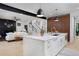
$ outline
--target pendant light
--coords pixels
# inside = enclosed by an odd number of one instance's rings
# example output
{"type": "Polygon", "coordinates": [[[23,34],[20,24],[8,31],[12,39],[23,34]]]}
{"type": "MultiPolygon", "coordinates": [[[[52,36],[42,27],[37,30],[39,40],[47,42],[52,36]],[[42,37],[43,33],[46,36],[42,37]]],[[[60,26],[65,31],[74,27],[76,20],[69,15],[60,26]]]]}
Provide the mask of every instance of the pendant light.
{"type": "Polygon", "coordinates": [[[43,17],[44,15],[43,10],[41,8],[41,4],[40,7],[37,12],[37,17],[43,17]]]}
{"type": "Polygon", "coordinates": [[[58,17],[57,15],[54,19],[54,21],[59,21],[58,17]]]}
{"type": "Polygon", "coordinates": [[[54,17],[54,21],[59,21],[59,19],[57,13],[58,9],[54,9],[56,10],[56,16],[54,17]]]}

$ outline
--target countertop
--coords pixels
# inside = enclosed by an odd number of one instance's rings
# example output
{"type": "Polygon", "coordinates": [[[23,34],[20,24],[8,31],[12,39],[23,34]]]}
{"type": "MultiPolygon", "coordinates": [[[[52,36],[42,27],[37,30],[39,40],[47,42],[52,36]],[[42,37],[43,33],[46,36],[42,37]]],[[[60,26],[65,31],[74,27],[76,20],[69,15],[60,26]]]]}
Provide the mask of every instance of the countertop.
{"type": "Polygon", "coordinates": [[[51,39],[55,39],[60,37],[63,36],[67,35],[67,33],[52,33],[52,34],[50,33],[45,33],[43,36],[39,35],[27,35],[29,34],[25,35],[24,34],[24,38],[33,39],[45,41],[51,39]],[[53,36],[53,34],[59,34],[57,35],[59,36],[53,36]]]}

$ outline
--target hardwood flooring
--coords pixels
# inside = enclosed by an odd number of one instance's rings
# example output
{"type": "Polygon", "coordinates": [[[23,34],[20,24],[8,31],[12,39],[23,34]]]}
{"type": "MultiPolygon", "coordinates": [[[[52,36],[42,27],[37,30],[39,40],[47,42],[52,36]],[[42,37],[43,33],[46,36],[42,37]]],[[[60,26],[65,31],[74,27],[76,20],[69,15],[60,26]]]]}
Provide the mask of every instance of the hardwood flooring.
{"type": "Polygon", "coordinates": [[[22,41],[16,41],[10,42],[4,41],[0,41],[0,56],[22,56],[23,54],[23,46],[21,45],[23,45],[22,41]]]}

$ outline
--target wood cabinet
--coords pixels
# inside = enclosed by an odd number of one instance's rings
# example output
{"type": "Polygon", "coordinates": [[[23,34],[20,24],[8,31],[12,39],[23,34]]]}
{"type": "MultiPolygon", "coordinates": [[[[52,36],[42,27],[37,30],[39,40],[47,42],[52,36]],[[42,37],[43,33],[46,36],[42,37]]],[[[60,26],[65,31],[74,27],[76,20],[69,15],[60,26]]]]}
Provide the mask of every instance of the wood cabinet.
{"type": "Polygon", "coordinates": [[[68,42],[70,39],[70,15],[69,14],[67,15],[60,16],[58,17],[59,21],[58,22],[54,21],[54,17],[52,17],[48,18],[47,25],[47,31],[49,32],[53,31],[51,32],[55,32],[55,30],[58,31],[59,32],[68,33],[68,42]],[[55,26],[55,29],[54,28],[55,26]]]}

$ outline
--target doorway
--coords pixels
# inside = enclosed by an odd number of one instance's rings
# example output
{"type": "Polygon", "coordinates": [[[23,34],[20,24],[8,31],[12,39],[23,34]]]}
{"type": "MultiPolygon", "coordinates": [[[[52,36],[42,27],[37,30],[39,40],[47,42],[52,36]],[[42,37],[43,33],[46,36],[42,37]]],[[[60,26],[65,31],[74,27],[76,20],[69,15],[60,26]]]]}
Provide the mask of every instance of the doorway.
{"type": "Polygon", "coordinates": [[[79,17],[75,17],[75,22],[74,20],[75,24],[75,39],[79,39],[79,17]]]}

